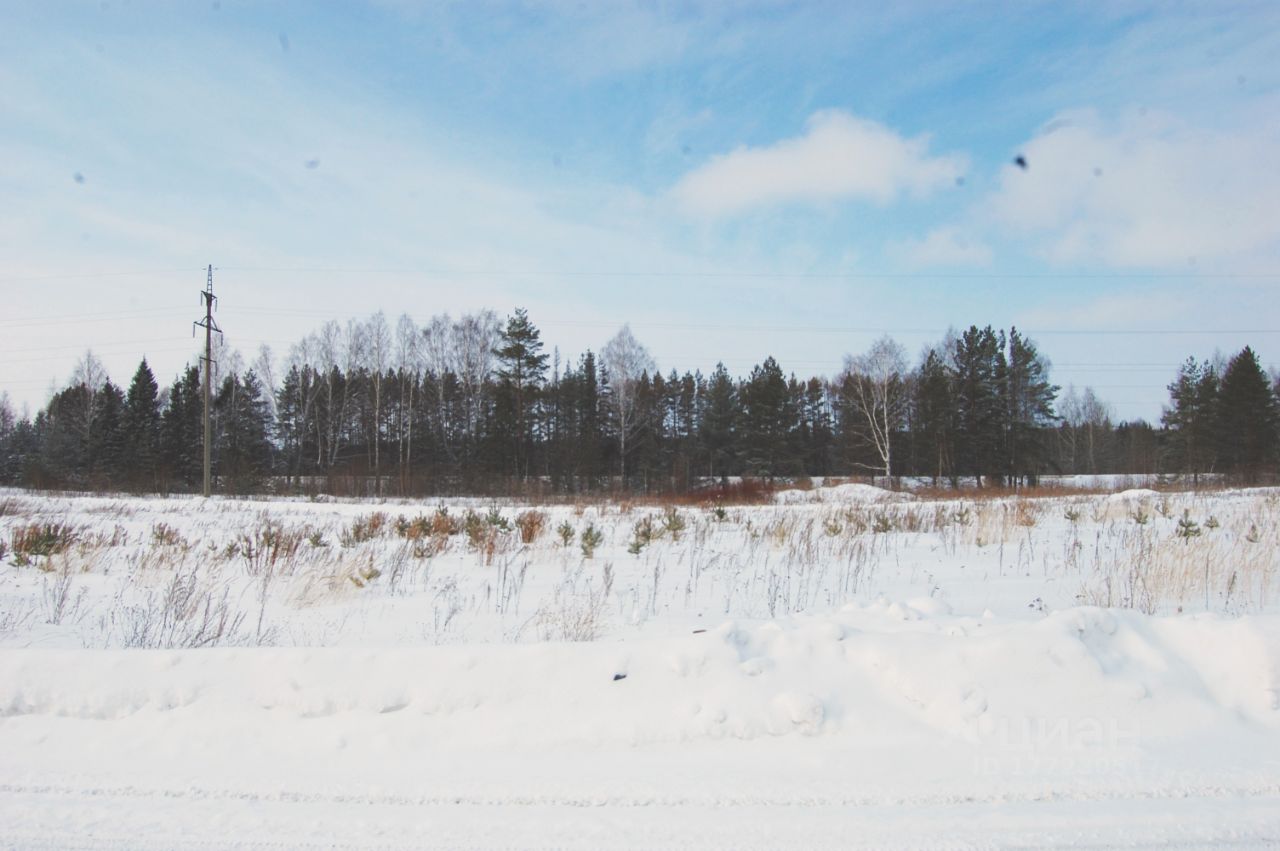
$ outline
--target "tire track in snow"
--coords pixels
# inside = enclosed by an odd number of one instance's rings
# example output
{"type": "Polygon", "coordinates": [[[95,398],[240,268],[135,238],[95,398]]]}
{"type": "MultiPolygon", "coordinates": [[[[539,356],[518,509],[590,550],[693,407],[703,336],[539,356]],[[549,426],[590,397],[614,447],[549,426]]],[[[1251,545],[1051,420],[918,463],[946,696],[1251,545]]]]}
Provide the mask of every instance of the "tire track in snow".
{"type": "Polygon", "coordinates": [[[622,808],[704,808],[915,807],[1053,802],[1124,801],[1162,801],[1188,799],[1237,799],[1275,797],[1280,801],[1280,783],[1249,786],[1210,785],[1146,789],[1098,790],[1083,789],[1060,792],[1007,791],[985,795],[852,796],[776,798],[756,796],[694,797],[525,795],[487,797],[472,795],[409,795],[278,791],[266,793],[243,790],[191,787],[181,788],[97,787],[45,784],[0,784],[0,795],[42,795],[46,796],[141,799],[228,800],[271,803],[320,803],[336,805],[381,805],[410,807],[489,806],[591,808],[603,807],[622,808]]]}

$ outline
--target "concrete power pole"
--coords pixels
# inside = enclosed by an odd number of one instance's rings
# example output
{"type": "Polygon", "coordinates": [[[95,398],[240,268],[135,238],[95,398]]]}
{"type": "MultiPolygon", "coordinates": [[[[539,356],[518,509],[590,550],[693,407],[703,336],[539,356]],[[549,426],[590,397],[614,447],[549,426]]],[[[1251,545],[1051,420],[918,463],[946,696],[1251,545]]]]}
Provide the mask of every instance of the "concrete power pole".
{"type": "Polygon", "coordinates": [[[208,498],[211,494],[211,445],[212,439],[211,416],[211,380],[214,363],[212,357],[212,333],[223,333],[213,319],[212,315],[217,298],[213,293],[212,264],[207,268],[207,281],[205,290],[200,294],[206,310],[204,318],[193,323],[194,327],[203,327],[205,331],[205,353],[203,359],[203,495],[208,498]]]}

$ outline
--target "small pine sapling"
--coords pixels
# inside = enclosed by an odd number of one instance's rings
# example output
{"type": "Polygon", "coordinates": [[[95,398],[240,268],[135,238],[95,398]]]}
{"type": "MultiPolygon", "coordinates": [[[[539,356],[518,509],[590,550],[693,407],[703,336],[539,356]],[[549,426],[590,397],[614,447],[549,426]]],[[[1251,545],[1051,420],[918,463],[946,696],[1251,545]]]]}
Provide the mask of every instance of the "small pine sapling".
{"type": "Polygon", "coordinates": [[[603,534],[595,528],[594,524],[589,524],[582,532],[580,536],[580,545],[584,558],[589,559],[593,558],[595,549],[603,542],[603,534]]]}
{"type": "Polygon", "coordinates": [[[1182,518],[1178,521],[1177,530],[1177,535],[1183,538],[1188,545],[1191,538],[1200,536],[1201,530],[1198,523],[1189,517],[1189,509],[1185,509],[1182,518]]]}

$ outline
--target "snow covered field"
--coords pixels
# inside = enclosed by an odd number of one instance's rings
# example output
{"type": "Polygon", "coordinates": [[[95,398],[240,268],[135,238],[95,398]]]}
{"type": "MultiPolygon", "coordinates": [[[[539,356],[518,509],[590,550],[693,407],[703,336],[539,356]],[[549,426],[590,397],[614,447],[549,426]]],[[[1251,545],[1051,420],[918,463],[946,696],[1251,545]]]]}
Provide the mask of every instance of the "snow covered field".
{"type": "Polygon", "coordinates": [[[853,484],[778,494],[774,505],[664,508],[639,505],[522,506],[480,501],[362,503],[86,497],[0,492],[0,847],[959,847],[1272,845],[1280,841],[1280,492],[1271,490],[934,501],[853,484]]]}

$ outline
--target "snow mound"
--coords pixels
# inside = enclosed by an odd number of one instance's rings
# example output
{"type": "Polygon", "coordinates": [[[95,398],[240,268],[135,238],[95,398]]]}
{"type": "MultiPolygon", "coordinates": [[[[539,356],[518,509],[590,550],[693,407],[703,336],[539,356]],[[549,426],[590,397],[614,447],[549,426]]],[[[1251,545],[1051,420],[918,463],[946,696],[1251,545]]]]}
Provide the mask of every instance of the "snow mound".
{"type": "Polygon", "coordinates": [[[838,485],[818,487],[806,490],[796,489],[781,490],[773,495],[775,503],[781,505],[797,505],[821,503],[848,504],[864,504],[891,501],[911,500],[917,498],[912,494],[892,491],[876,486],[860,483],[846,483],[838,485]]]}
{"type": "Polygon", "coordinates": [[[1193,737],[1212,724],[1238,729],[1255,725],[1280,733],[1280,620],[1273,616],[1229,620],[1212,617],[1162,618],[1091,608],[1072,609],[1039,619],[1002,622],[953,616],[942,601],[922,598],[846,607],[837,614],[750,626],[730,621],[704,634],[634,643],[624,658],[608,643],[384,649],[220,649],[189,651],[0,650],[0,718],[41,717],[110,723],[133,716],[159,718],[194,735],[213,717],[281,719],[339,718],[351,728],[377,728],[385,719],[402,714],[416,718],[410,734],[418,743],[476,747],[668,743],[708,739],[828,735],[866,746],[900,739],[977,741],[1043,718],[1061,719],[1068,726],[1102,716],[1158,737],[1193,737]]]}
{"type": "Polygon", "coordinates": [[[1108,496],[1107,500],[1114,503],[1119,502],[1128,503],[1138,501],[1148,500],[1154,498],[1158,498],[1162,495],[1157,491],[1149,489],[1139,488],[1135,488],[1122,491],[1108,496]]]}

